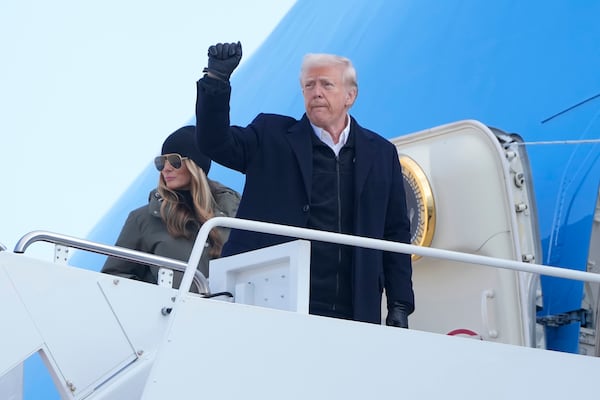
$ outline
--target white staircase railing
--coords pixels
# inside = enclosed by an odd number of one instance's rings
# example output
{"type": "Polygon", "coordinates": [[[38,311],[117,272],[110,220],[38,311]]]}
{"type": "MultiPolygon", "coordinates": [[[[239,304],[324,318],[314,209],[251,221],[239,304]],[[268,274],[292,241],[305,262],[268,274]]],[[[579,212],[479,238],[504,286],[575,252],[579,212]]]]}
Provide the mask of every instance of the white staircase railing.
{"type": "Polygon", "coordinates": [[[337,233],[329,232],[263,222],[227,217],[215,217],[204,223],[199,232],[180,286],[180,291],[189,291],[194,275],[194,268],[188,267],[198,264],[209,233],[215,227],[224,227],[258,232],[310,240],[314,240],[400,253],[415,254],[424,257],[429,257],[479,265],[520,271],[575,280],[600,283],[600,274],[544,265],[477,255],[427,247],[337,233]]]}

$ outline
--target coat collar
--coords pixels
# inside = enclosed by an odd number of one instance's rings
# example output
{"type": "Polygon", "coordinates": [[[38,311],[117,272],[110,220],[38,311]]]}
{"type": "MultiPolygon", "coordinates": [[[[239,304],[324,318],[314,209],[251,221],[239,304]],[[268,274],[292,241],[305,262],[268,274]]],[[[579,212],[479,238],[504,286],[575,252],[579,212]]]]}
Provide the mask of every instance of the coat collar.
{"type": "Polygon", "coordinates": [[[310,135],[313,134],[313,129],[305,113],[301,120],[296,124],[290,127],[286,136],[289,142],[291,147],[295,154],[298,165],[299,165],[308,199],[310,199],[311,194],[312,174],[312,143],[310,135]]]}

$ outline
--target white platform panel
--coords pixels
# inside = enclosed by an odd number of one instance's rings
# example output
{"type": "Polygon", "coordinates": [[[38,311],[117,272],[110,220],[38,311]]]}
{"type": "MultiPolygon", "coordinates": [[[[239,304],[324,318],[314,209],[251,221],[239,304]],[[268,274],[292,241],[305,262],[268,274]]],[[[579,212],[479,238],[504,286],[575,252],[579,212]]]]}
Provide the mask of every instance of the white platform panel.
{"type": "Polygon", "coordinates": [[[363,323],[354,322],[218,301],[189,298],[182,302],[152,370],[142,399],[153,400],[198,398],[241,399],[371,399],[375,398],[440,399],[493,399],[576,398],[590,394],[588,385],[541,385],[534,382],[594,382],[600,369],[600,359],[575,355],[363,323]]]}
{"type": "Polygon", "coordinates": [[[22,363],[17,366],[4,375],[0,374],[0,399],[7,400],[22,400],[23,396],[23,385],[24,381],[23,377],[24,367],[22,363]]]}
{"type": "MultiPolygon", "coordinates": [[[[59,265],[29,258],[21,254],[0,252],[0,301],[4,309],[0,334],[0,377],[12,370],[38,350],[63,398],[86,398],[91,395],[112,400],[139,398],[154,357],[168,326],[169,316],[161,313],[163,307],[173,307],[176,290],[63,265],[59,265]],[[129,379],[110,379],[119,373],[129,379]]],[[[0,399],[11,388],[1,385],[0,399]]]]}
{"type": "Polygon", "coordinates": [[[39,350],[43,345],[43,340],[30,316],[22,302],[20,301],[19,296],[12,283],[6,269],[7,265],[4,259],[0,259],[0,303],[7,312],[3,313],[1,333],[0,338],[2,341],[2,352],[0,358],[0,376],[18,366],[24,359],[23,354],[25,358],[39,350]]]}
{"type": "Polygon", "coordinates": [[[211,293],[228,292],[234,295],[234,302],[297,312],[308,313],[309,302],[310,268],[310,242],[305,240],[296,240],[291,242],[210,261],[210,285],[211,293]]]}

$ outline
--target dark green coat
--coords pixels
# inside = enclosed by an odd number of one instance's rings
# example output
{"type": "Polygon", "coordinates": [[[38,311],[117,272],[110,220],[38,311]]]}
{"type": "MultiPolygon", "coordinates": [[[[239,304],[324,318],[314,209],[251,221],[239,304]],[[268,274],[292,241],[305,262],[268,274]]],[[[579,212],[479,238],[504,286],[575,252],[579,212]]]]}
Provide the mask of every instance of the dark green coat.
{"type": "MultiPolygon", "coordinates": [[[[170,235],[160,215],[160,206],[162,199],[157,191],[153,190],[150,194],[148,204],[130,212],[115,244],[117,246],[123,247],[187,262],[191,253],[195,239],[175,238],[170,235]]],[[[127,261],[119,258],[109,257],[102,268],[101,272],[153,283],[157,282],[158,271],[159,267],[145,265],[127,261]]],[[[213,180],[213,195],[217,204],[216,216],[235,217],[240,199],[240,195],[235,191],[213,180]]],[[[207,247],[202,255],[198,269],[208,278],[209,251],[207,247]]],[[[174,272],[173,287],[178,288],[182,277],[182,273],[174,272]]],[[[219,228],[225,242],[229,235],[229,229],[219,228]]]]}

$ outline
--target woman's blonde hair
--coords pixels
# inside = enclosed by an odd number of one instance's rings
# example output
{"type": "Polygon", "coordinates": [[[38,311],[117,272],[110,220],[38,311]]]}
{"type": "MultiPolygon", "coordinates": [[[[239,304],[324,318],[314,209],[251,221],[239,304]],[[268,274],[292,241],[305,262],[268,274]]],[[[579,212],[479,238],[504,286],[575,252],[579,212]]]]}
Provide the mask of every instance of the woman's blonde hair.
{"type": "MultiPolygon", "coordinates": [[[[168,188],[162,174],[159,175],[158,191],[162,198],[160,210],[161,216],[167,227],[168,233],[175,237],[183,237],[190,239],[197,235],[198,229],[209,219],[213,217],[216,204],[212,194],[211,185],[210,181],[202,169],[190,159],[183,159],[182,161],[186,166],[192,177],[190,191],[193,203],[193,211],[185,204],[181,202],[180,197],[176,192],[168,188]]],[[[209,255],[213,258],[219,257],[223,246],[223,239],[217,230],[213,229],[209,234],[208,240],[210,245],[209,255]]]]}

